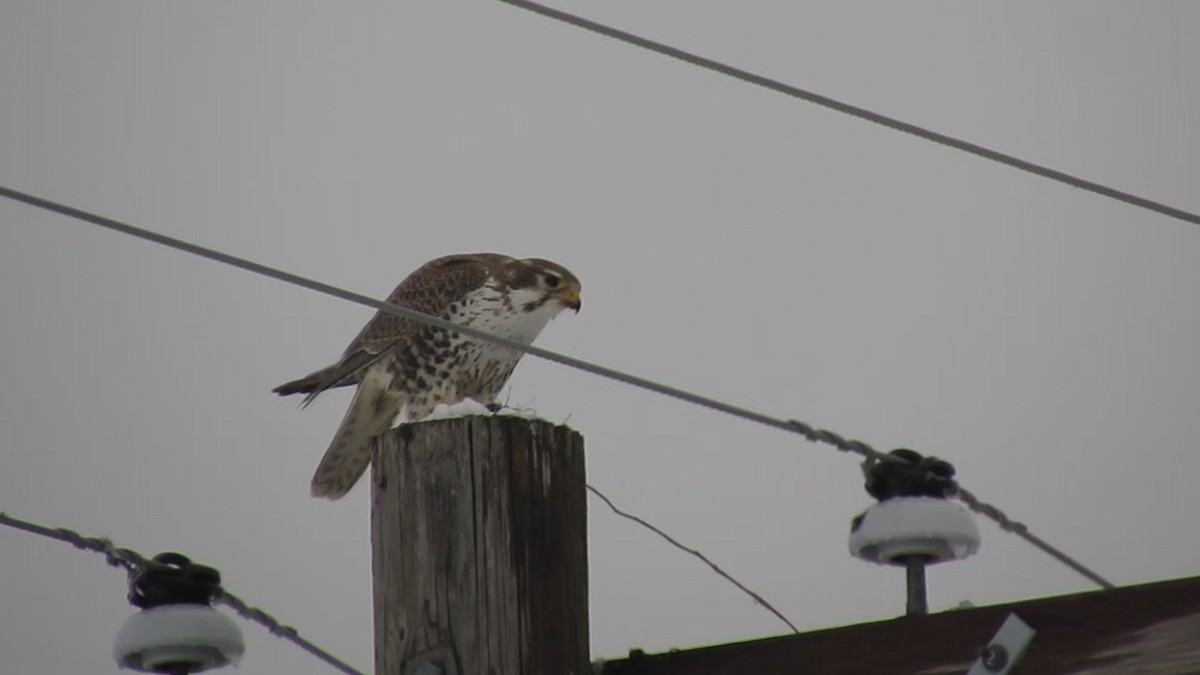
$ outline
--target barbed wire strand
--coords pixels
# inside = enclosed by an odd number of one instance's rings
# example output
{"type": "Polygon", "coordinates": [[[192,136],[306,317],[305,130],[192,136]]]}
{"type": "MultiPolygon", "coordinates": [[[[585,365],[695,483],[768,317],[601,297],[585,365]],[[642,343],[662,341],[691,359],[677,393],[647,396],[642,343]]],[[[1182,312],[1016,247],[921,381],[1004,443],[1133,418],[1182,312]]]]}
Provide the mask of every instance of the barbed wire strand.
{"type": "MultiPolygon", "coordinates": [[[[460,325],[399,305],[386,302],[226,253],[151,231],[50,200],[0,186],[0,195],[30,205],[184,252],[287,283],[498,345],[595,375],[660,394],[766,426],[801,435],[813,442],[831,445],[839,450],[857,453],[875,461],[891,461],[890,457],[861,441],[844,438],[832,431],[814,428],[798,420],[779,418],[529,344],[520,343],[477,329],[460,325]]],[[[1014,533],[1104,588],[1115,588],[1113,584],[1030,532],[1025,525],[1011,520],[997,508],[989,504],[963,500],[970,509],[995,521],[1006,531],[1014,533]]]]}
{"type": "Polygon", "coordinates": [[[497,0],[502,3],[558,21],[755,85],[929,141],[1131,205],[1200,226],[1200,215],[1057,170],[998,151],[803,89],[610,26],[527,0],[497,0]]]}
{"type": "MultiPolygon", "coordinates": [[[[116,547],[111,541],[105,538],[85,536],[68,528],[51,528],[17,518],[0,511],[0,524],[30,533],[70,544],[79,549],[103,554],[110,565],[123,567],[129,575],[164,564],[147,558],[130,549],[116,547]]],[[[361,672],[301,636],[295,628],[283,624],[262,609],[251,607],[238,597],[222,588],[217,600],[245,619],[263,626],[272,634],[293,643],[308,653],[346,675],[366,675],[361,672]]]]}
{"type": "Polygon", "coordinates": [[[683,544],[656,526],[637,516],[622,510],[615,505],[612,500],[594,486],[587,484],[586,488],[600,499],[617,515],[632,521],[653,532],[676,548],[697,558],[709,566],[716,574],[725,579],[751,598],[757,604],[763,607],[784,623],[796,634],[801,634],[794,624],[764,598],[740,582],[725,571],[700,551],[683,544]]]}

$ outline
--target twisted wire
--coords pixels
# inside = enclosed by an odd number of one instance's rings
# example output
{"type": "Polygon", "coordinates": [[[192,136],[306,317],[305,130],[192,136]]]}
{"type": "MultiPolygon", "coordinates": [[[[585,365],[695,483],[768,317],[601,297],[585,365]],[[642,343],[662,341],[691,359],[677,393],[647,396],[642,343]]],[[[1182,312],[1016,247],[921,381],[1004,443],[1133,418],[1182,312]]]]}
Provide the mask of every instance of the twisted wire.
{"type": "MultiPolygon", "coordinates": [[[[1033,534],[1025,524],[1014,520],[997,507],[989,503],[981,501],[976,495],[956,483],[954,496],[971,510],[995,522],[1002,530],[1016,535],[1105,589],[1115,589],[1114,584],[1043,539],[1033,534]]],[[[894,457],[882,452],[861,441],[846,439],[834,432],[823,429],[814,429],[800,420],[789,420],[796,432],[815,442],[825,443],[845,452],[851,452],[864,456],[868,462],[887,461],[899,461],[894,457]]],[[[870,467],[866,465],[864,472],[870,467]]]]}
{"type": "MultiPolygon", "coordinates": [[[[107,538],[85,536],[67,528],[51,528],[17,518],[0,511],[0,524],[30,533],[70,544],[79,549],[103,554],[109,565],[123,567],[129,575],[134,575],[144,570],[169,566],[145,557],[130,549],[117,547],[107,538]]],[[[272,634],[292,643],[346,675],[365,675],[357,670],[301,636],[295,628],[284,625],[262,609],[251,607],[238,597],[222,588],[217,597],[217,601],[229,607],[243,618],[263,626],[272,634]]]]}

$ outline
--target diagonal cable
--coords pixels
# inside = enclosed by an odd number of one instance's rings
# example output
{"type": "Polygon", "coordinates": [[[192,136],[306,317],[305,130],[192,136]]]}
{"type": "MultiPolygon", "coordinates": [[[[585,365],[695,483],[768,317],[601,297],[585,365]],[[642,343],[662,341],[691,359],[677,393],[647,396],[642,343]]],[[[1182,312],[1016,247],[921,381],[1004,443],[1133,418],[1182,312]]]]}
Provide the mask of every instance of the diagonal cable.
{"type": "Polygon", "coordinates": [[[497,0],[503,3],[598,34],[798,99],[980,157],[1134,206],[1200,226],[1200,215],[1054,169],[976,144],[797,87],[610,26],[528,0],[497,0]]]}
{"type": "MultiPolygon", "coordinates": [[[[1056,547],[1030,532],[1028,526],[1023,523],[1013,520],[997,507],[981,500],[968,490],[956,484],[954,496],[971,510],[993,520],[1002,530],[1015,534],[1057,560],[1105,589],[1114,589],[1115,585],[1056,547]]],[[[824,443],[844,452],[851,452],[861,455],[869,461],[895,461],[894,457],[883,453],[864,442],[845,438],[830,430],[816,429],[798,420],[788,420],[795,432],[814,442],[824,443]]]]}
{"type": "MultiPolygon", "coordinates": [[[[144,557],[134,550],[116,547],[108,538],[88,537],[67,528],[51,528],[17,518],[0,511],[0,524],[30,533],[71,544],[79,549],[103,554],[110,565],[123,567],[129,574],[164,564],[144,557]]],[[[217,600],[230,608],[245,619],[263,625],[274,635],[290,642],[346,675],[365,675],[301,636],[295,628],[281,624],[278,620],[259,608],[249,607],[244,601],[222,588],[217,600]]]]}
{"type": "Polygon", "coordinates": [[[622,510],[616,506],[612,500],[596,488],[589,484],[585,487],[605,503],[614,514],[638,524],[656,534],[676,548],[697,558],[709,566],[713,572],[725,579],[788,626],[796,634],[801,633],[792,622],[760,595],[750,589],[726,572],[700,551],[683,544],[659,528],[640,517],[622,510]]]}
{"type": "Polygon", "coordinates": [[[0,186],[0,195],[27,204],[138,238],[237,268],[422,323],[515,350],[593,374],[787,431],[794,430],[788,421],[722,402],[667,385],[561,354],[533,345],[515,341],[478,329],[457,324],[404,306],[382,301],[302,276],[128,224],[43,198],[0,186]]]}
{"type": "MultiPolygon", "coordinates": [[[[43,198],[0,186],[0,195],[24,203],[161,245],[325,294],[525,353],[583,371],[781,430],[801,435],[813,442],[826,444],[846,452],[854,452],[874,461],[892,461],[890,457],[861,441],[845,438],[832,431],[812,427],[798,420],[779,418],[583,360],[447,321],[403,306],[381,301],[305,277],[141,228],[43,198]]],[[[979,501],[966,490],[959,492],[971,496],[963,502],[974,511],[997,522],[1005,530],[1014,533],[1104,588],[1114,588],[1113,584],[1043,540],[1031,534],[1026,525],[1011,520],[996,507],[979,501]]]]}
{"type": "Polygon", "coordinates": [[[217,600],[232,610],[244,619],[259,624],[264,627],[273,635],[291,642],[338,671],[347,675],[366,675],[361,671],[356,669],[315,644],[300,636],[296,628],[281,623],[274,617],[261,608],[249,606],[244,600],[223,589],[217,600]]]}

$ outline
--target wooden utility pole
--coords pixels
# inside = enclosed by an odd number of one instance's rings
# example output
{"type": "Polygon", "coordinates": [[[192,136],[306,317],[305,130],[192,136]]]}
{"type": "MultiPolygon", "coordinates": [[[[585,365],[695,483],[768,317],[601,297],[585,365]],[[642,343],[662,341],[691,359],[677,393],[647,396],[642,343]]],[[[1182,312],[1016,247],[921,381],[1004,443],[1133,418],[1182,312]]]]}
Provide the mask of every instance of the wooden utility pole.
{"type": "Polygon", "coordinates": [[[380,447],[372,471],[372,526],[376,675],[586,675],[590,673],[587,592],[586,509],[583,439],[576,431],[543,421],[509,416],[473,416],[403,425],[379,438],[380,447]]]}

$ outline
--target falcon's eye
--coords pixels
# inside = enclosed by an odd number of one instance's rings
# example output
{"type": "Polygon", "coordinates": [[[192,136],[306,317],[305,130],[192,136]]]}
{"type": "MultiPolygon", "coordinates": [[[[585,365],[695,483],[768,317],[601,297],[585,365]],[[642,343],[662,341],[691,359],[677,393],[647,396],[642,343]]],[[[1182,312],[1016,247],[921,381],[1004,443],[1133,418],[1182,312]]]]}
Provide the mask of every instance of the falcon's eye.
{"type": "Polygon", "coordinates": [[[560,277],[553,274],[546,274],[544,278],[545,283],[548,288],[553,289],[558,288],[562,284],[562,280],[560,277]]]}

